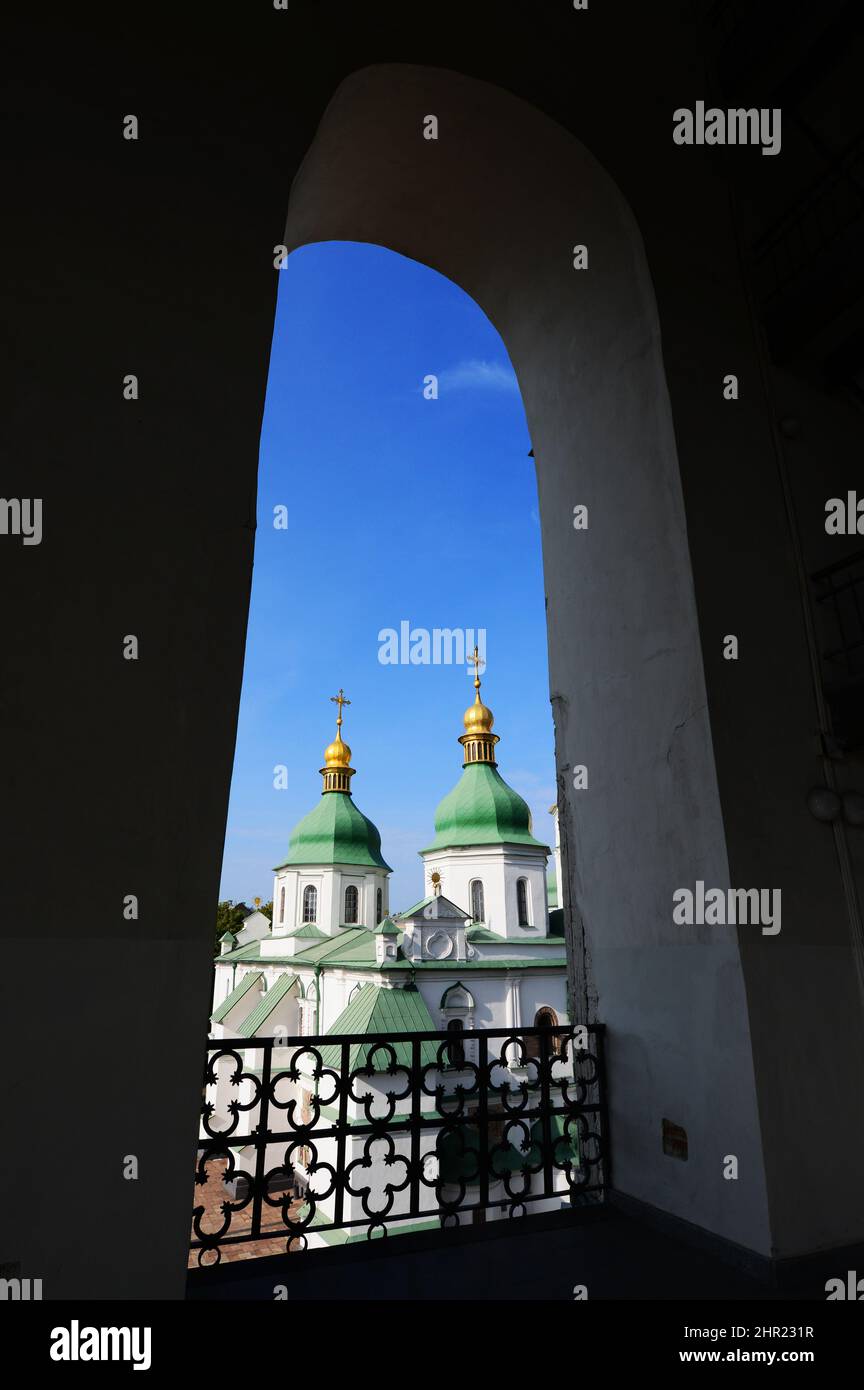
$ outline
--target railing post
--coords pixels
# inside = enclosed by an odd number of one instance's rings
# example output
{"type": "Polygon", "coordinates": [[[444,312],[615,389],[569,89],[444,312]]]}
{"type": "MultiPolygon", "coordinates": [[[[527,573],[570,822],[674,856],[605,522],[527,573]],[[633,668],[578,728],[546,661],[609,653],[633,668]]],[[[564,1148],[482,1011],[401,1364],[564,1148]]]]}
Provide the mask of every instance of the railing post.
{"type": "MultiPolygon", "coordinates": [[[[491,1072],[488,1061],[488,1040],[485,1033],[481,1033],[478,1042],[479,1077],[480,1081],[478,1105],[478,1162],[480,1166],[480,1182],[478,1198],[480,1207],[485,1213],[489,1203],[489,1154],[488,1089],[491,1083],[491,1072]]],[[[467,1139],[467,1127],[462,1132],[467,1139]]]]}
{"type": "Polygon", "coordinates": [[[541,1095],[541,1123],[544,1182],[544,1196],[554,1196],[554,1184],[552,1158],[552,1145],[550,1107],[550,1077],[551,1073],[550,1054],[550,1041],[548,1029],[544,1027],[539,1030],[541,1095]]]}
{"type": "Polygon", "coordinates": [[[252,1220],[250,1236],[253,1240],[261,1235],[261,1220],[263,1205],[263,1186],[265,1178],[269,1112],[269,1094],[271,1075],[273,1038],[262,1038],[255,1040],[263,1045],[263,1059],[261,1083],[261,1096],[258,1123],[256,1127],[256,1163],[252,1220]]]}
{"type": "Polygon", "coordinates": [[[410,1173],[411,1177],[409,1215],[419,1215],[421,1130],[422,1124],[421,1091],[421,1041],[415,1037],[412,1041],[411,1070],[410,1074],[411,1096],[410,1139],[411,1144],[410,1173]]]}
{"type": "Polygon", "coordinates": [[[345,1155],[348,1114],[348,1094],[351,1083],[350,1060],[350,1039],[343,1039],[340,1048],[341,1059],[338,1132],[336,1138],[336,1182],[334,1223],[337,1228],[343,1224],[345,1191],[345,1155]]]}

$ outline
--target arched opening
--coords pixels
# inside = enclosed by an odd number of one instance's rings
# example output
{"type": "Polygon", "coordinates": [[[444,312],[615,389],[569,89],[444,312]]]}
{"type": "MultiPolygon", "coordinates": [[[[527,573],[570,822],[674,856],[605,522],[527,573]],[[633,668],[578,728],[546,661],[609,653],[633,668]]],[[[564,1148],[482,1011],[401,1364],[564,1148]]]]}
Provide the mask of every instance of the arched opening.
{"type": "Polygon", "coordinates": [[[529,901],[528,882],[524,877],[517,880],[517,924],[522,927],[527,927],[531,925],[529,913],[529,901]]]}
{"type": "Polygon", "coordinates": [[[622,1189],[746,1244],[768,1246],[768,1223],[746,999],[738,942],[729,936],[712,941],[711,952],[690,952],[670,914],[674,888],[701,878],[728,885],[728,860],[715,766],[680,473],[662,358],[659,320],[644,248],[630,208],[610,177],[580,142],[537,110],[499,89],[446,70],[389,64],[356,72],[336,91],[292,190],[285,236],[288,250],[317,241],[355,239],[390,247],[440,271],[473,297],[501,333],[519,381],[535,455],[547,596],[550,692],[555,720],[564,908],[573,1016],[593,1020],[598,997],[619,1039],[610,1065],[611,1129],[619,1134],[615,1172],[622,1189]],[[738,1206],[716,1210],[708,1167],[671,1201],[655,1157],[655,1125],[633,1126],[631,1114],[661,1113],[669,1084],[687,1091],[693,1154],[734,1148],[760,1176],[738,1206]],[[458,113],[460,140],[423,144],[420,112],[458,113]],[[680,1080],[682,1055],[699,1085],[680,1080]],[[712,1003],[697,1012],[688,1007],[693,994],[712,1003]]]}
{"type": "Polygon", "coordinates": [[[303,891],[302,908],[302,920],[304,924],[314,924],[317,920],[318,895],[317,888],[313,885],[306,885],[303,891]]]}
{"type": "MultiPolygon", "coordinates": [[[[542,1006],[535,1014],[533,1022],[533,1028],[547,1028],[559,1026],[559,1019],[555,1010],[548,1006],[542,1006]]],[[[530,1032],[525,1039],[525,1054],[527,1058],[537,1059],[544,1055],[540,1035],[530,1032]]],[[[546,1043],[546,1056],[561,1056],[563,1049],[563,1038],[559,1035],[550,1035],[546,1043]]]]}
{"type": "Polygon", "coordinates": [[[476,879],[471,882],[470,888],[471,898],[471,910],[473,922],[480,924],[485,922],[485,899],[483,883],[480,879],[476,879]]]}
{"type": "Polygon", "coordinates": [[[448,1043],[446,1049],[447,1058],[451,1067],[457,1068],[464,1065],[465,1057],[465,1049],[461,1035],[464,1030],[464,1024],[462,1018],[451,1018],[446,1024],[446,1031],[454,1036],[454,1041],[448,1043]]]}
{"type": "Polygon", "coordinates": [[[354,885],[348,885],[345,890],[344,901],[344,920],[345,924],[352,925],[357,923],[359,919],[359,896],[357,887],[354,885]]]}

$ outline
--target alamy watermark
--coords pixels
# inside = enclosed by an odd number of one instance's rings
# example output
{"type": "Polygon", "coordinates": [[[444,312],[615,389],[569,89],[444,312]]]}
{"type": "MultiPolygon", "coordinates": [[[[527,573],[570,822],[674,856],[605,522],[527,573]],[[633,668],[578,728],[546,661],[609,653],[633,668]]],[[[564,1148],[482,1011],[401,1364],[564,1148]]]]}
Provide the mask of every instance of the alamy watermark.
{"type": "Polygon", "coordinates": [[[10,535],[21,536],[23,545],[40,545],[42,537],[42,499],[34,499],[0,498],[0,535],[10,535]]]}
{"type": "Polygon", "coordinates": [[[126,1361],[132,1363],[133,1370],[148,1370],[151,1365],[151,1348],[152,1330],[148,1327],[110,1327],[82,1326],[77,1319],[72,1319],[69,1327],[57,1326],[51,1331],[50,1358],[55,1361],[126,1361]]]}
{"type": "Polygon", "coordinates": [[[384,665],[464,665],[473,671],[474,665],[472,654],[477,649],[481,671],[486,668],[486,629],[412,628],[410,620],[401,620],[398,631],[394,628],[382,628],[378,634],[378,661],[384,665]]]}
{"type": "Polygon", "coordinates": [[[673,112],[673,141],[680,145],[761,145],[762,156],[779,154],[781,149],[781,108],[743,108],[725,109],[708,107],[700,100],[695,103],[695,109],[679,108],[673,112]]]}
{"type": "Polygon", "coordinates": [[[695,890],[680,888],[673,892],[673,922],[678,925],[760,925],[763,935],[777,935],[781,929],[781,889],[706,889],[703,880],[695,883],[695,890]]]}

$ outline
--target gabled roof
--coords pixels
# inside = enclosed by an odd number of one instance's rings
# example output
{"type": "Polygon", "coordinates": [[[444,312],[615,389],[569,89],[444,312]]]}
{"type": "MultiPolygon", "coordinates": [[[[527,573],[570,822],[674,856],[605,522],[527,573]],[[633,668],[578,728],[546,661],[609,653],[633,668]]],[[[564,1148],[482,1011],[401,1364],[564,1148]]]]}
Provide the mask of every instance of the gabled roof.
{"type": "MultiPolygon", "coordinates": [[[[420,993],[414,986],[392,989],[366,982],[359,990],[328,1031],[328,1036],[351,1034],[380,1034],[391,1035],[409,1032],[436,1032],[436,1026],[420,993]]],[[[353,1044],[349,1050],[349,1065],[351,1069],[366,1066],[374,1044],[353,1044]]],[[[334,1044],[321,1048],[323,1066],[340,1068],[342,1063],[342,1045],[334,1044]]],[[[413,1060],[412,1045],[397,1042],[393,1048],[397,1066],[411,1066],[413,1060]]],[[[420,1045],[421,1064],[434,1064],[437,1058],[436,1045],[430,1041],[420,1045]]],[[[379,1049],[374,1058],[375,1070],[386,1070],[390,1062],[390,1053],[379,1049]]]]}
{"type": "Polygon", "coordinates": [[[244,1021],[239,1025],[238,1032],[245,1037],[252,1037],[267,1019],[281,1001],[298,981],[298,977],[286,972],[281,974],[244,1021]]]}
{"type": "Polygon", "coordinates": [[[379,923],[371,929],[374,934],[393,935],[400,936],[400,930],[391,917],[387,916],[379,923]]]}
{"type": "Polygon", "coordinates": [[[394,915],[400,919],[410,917],[419,913],[429,904],[433,901],[432,895],[427,897],[413,905],[413,906],[403,911],[398,912],[394,915]]]}
{"type": "Polygon", "coordinates": [[[427,897],[407,910],[396,914],[396,920],[401,922],[416,917],[426,917],[427,912],[433,905],[437,905],[437,916],[445,918],[459,918],[465,921],[470,921],[470,915],[451,900],[444,895],[440,894],[427,897]]]}
{"type": "Polygon", "coordinates": [[[231,1010],[249,991],[256,983],[262,980],[262,971],[249,971],[241,980],[211,1015],[212,1022],[221,1023],[231,1010]]]}

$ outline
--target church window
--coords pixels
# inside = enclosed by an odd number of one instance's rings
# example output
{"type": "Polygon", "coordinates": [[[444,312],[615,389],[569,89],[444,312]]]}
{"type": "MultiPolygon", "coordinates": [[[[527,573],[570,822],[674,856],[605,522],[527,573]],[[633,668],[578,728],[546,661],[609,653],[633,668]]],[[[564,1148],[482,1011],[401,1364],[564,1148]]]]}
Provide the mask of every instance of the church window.
{"type": "Polygon", "coordinates": [[[283,885],[280,892],[280,900],[279,917],[280,923],[285,921],[285,898],[286,894],[284,885],[283,885]]]}
{"type": "Polygon", "coordinates": [[[517,902],[518,924],[521,928],[530,926],[528,906],[528,886],[526,878],[521,878],[517,880],[517,902]]]}
{"type": "Polygon", "coordinates": [[[380,887],[377,889],[376,900],[376,925],[381,923],[383,919],[383,891],[380,887]]]}
{"type": "MultiPolygon", "coordinates": [[[[559,1020],[555,1011],[550,1007],[544,1006],[539,1009],[535,1015],[533,1027],[538,1028],[559,1026],[559,1020]]],[[[528,1034],[524,1039],[526,1058],[532,1058],[539,1059],[541,1055],[541,1041],[539,1035],[528,1034]]],[[[563,1039],[559,1034],[549,1039],[549,1051],[547,1055],[557,1056],[561,1055],[563,1039]]]]}
{"type": "Polygon", "coordinates": [[[345,913],[344,920],[346,924],[356,924],[358,921],[359,905],[359,896],[357,887],[353,885],[349,885],[345,891],[345,913]]]}
{"type": "MultiPolygon", "coordinates": [[[[464,1044],[461,1039],[447,1044],[447,1055],[450,1066],[457,1067],[463,1066],[465,1057],[464,1044]]],[[[447,1032],[451,1034],[461,1034],[464,1028],[463,1021],[458,1018],[451,1018],[447,1024],[447,1032]]]]}
{"type": "Polygon", "coordinates": [[[317,918],[317,890],[315,886],[311,885],[307,885],[304,890],[303,895],[303,902],[302,917],[303,923],[315,923],[317,918]]]}
{"type": "Polygon", "coordinates": [[[485,921],[485,909],[483,883],[479,880],[473,880],[471,884],[471,902],[472,918],[474,922],[481,922],[485,921]]]}

